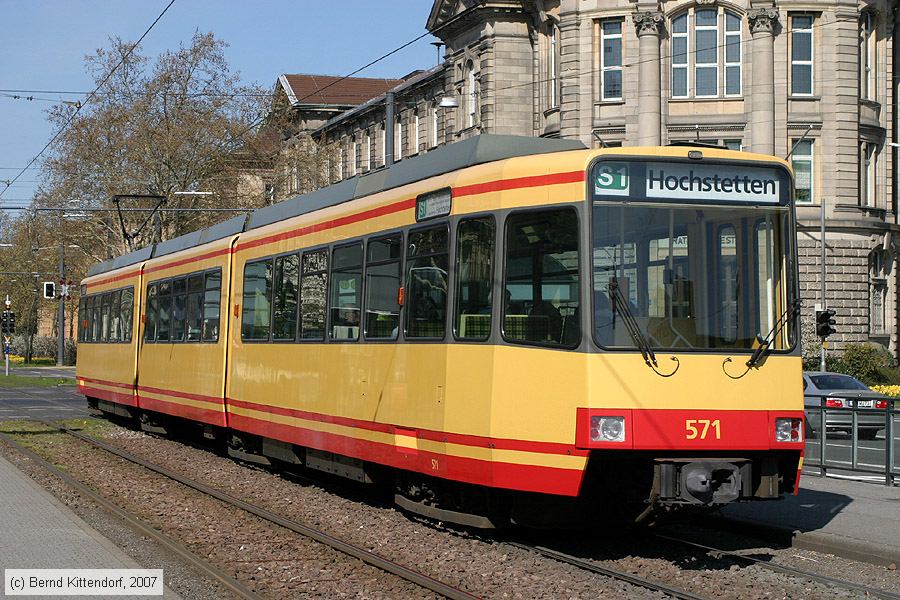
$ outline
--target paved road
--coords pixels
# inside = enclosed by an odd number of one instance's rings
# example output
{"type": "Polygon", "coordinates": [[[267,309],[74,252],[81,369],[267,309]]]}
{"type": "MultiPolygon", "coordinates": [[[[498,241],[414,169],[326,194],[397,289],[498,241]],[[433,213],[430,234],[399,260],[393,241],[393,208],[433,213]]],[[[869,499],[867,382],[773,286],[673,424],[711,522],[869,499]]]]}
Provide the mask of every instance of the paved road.
{"type": "MultiPolygon", "coordinates": [[[[10,369],[10,374],[35,377],[62,378],[75,378],[75,367],[19,367],[10,369]]],[[[0,364],[0,376],[2,376],[2,364],[0,364]]]]}
{"type": "Polygon", "coordinates": [[[49,419],[61,419],[76,418],[90,414],[83,396],[77,393],[74,386],[66,386],[55,388],[20,388],[0,389],[0,420],[49,419]]]}

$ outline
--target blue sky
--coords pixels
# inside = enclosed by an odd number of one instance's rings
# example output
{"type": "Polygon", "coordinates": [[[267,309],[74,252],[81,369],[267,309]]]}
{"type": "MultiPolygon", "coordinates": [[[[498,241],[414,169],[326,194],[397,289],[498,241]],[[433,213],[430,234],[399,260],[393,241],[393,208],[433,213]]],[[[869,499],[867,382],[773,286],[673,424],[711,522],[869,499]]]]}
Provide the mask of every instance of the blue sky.
{"type": "MultiPolygon", "coordinates": [[[[310,0],[177,0],[145,39],[139,51],[150,57],[189,41],[196,30],[210,31],[230,45],[226,54],[232,69],[240,71],[243,81],[272,86],[280,73],[299,72],[344,75],[423,33],[432,2],[428,0],[333,0],[327,3],[310,0]]],[[[94,85],[83,69],[83,57],[106,45],[111,34],[133,42],[139,37],[166,5],[169,0],[0,0],[0,14],[5,26],[0,39],[0,89],[91,91],[94,85]]],[[[0,181],[13,178],[54,134],[45,117],[51,102],[15,100],[0,95],[0,181]]],[[[428,37],[358,75],[376,77],[399,77],[415,69],[432,67],[436,62],[436,52],[428,37]]],[[[0,205],[23,204],[12,199],[31,198],[39,171],[30,170],[0,198],[0,205]]],[[[35,94],[41,97],[77,100],[83,95],[35,94]]]]}

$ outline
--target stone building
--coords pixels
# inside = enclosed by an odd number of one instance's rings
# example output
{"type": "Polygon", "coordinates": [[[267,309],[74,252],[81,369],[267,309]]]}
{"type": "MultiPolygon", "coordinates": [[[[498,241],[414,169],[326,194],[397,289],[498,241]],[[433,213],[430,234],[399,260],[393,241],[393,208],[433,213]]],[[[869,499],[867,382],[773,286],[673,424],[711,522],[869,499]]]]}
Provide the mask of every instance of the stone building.
{"type": "Polygon", "coordinates": [[[713,142],[735,149],[790,157],[797,174],[801,285],[807,322],[820,298],[819,226],[823,203],[827,226],[826,303],[837,310],[837,343],[874,341],[898,353],[898,296],[897,261],[900,242],[897,213],[896,81],[892,40],[899,27],[897,0],[435,0],[425,26],[445,44],[444,60],[436,67],[405,78],[391,89],[303,131],[328,149],[321,180],[334,182],[481,132],[575,138],[590,146],[654,145],[687,140],[713,142]]]}

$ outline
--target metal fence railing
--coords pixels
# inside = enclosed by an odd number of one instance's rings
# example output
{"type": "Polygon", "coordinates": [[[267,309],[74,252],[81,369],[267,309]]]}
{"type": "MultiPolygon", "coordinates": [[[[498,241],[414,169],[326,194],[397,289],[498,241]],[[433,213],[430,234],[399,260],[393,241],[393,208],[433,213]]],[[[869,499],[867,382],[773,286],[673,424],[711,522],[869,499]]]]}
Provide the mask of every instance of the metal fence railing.
{"type": "Polygon", "coordinates": [[[892,486],[900,475],[900,458],[897,454],[900,448],[900,412],[900,402],[889,400],[883,408],[853,406],[849,407],[826,407],[826,398],[822,398],[819,408],[806,408],[806,416],[814,430],[807,435],[804,467],[819,468],[818,475],[825,476],[829,469],[884,476],[885,485],[892,486]]]}

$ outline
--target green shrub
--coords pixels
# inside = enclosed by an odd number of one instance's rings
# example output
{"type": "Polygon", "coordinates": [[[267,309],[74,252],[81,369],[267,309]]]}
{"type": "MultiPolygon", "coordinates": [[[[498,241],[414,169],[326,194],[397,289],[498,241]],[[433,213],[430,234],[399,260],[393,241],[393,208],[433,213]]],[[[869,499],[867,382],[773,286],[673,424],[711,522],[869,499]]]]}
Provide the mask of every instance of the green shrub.
{"type": "Polygon", "coordinates": [[[845,348],[843,354],[840,359],[833,362],[827,361],[828,370],[844,373],[853,376],[868,385],[888,383],[894,375],[890,373],[891,369],[892,356],[885,350],[871,344],[848,344],[845,348]]]}

